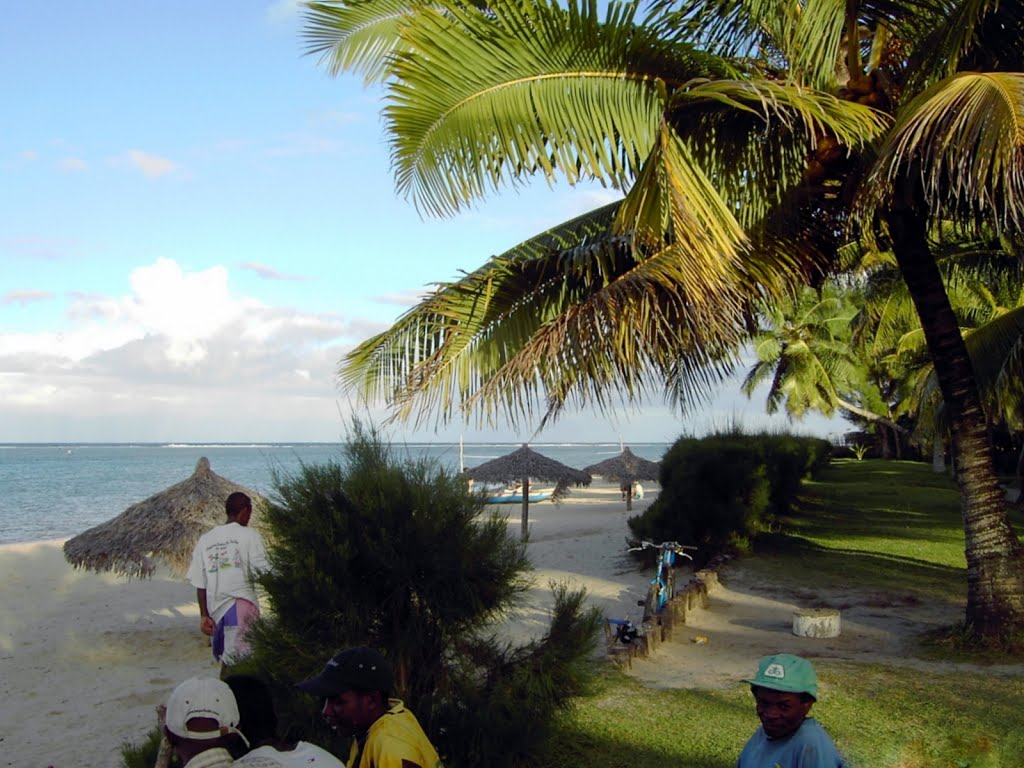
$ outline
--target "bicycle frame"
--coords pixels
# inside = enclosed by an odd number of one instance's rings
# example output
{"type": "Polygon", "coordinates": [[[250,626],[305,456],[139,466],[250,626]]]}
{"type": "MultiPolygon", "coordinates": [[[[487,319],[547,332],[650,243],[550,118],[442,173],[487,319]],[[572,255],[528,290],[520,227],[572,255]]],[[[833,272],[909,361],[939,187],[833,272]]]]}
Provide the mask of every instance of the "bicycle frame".
{"type": "Polygon", "coordinates": [[[692,560],[692,557],[683,550],[697,548],[682,545],[674,541],[668,541],[657,544],[647,541],[642,541],[638,547],[630,547],[629,551],[640,551],[650,548],[656,548],[658,552],[657,557],[655,574],[650,583],[646,599],[638,603],[644,607],[643,622],[650,621],[658,616],[675,594],[675,586],[674,569],[677,555],[692,560]]]}

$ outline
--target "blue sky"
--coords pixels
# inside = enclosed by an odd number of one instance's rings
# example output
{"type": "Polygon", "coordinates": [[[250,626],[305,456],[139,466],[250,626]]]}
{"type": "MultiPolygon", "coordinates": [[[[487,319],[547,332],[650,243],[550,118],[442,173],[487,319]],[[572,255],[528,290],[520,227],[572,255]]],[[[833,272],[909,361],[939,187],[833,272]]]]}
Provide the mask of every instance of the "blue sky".
{"type": "MultiPolygon", "coordinates": [[[[165,2],[56,0],[8,5],[0,32],[0,79],[4,101],[0,133],[0,441],[207,441],[336,440],[343,434],[351,403],[336,387],[334,370],[346,350],[390,324],[434,282],[452,279],[537,232],[612,198],[601,188],[535,187],[504,193],[453,219],[425,220],[395,192],[379,114],[383,95],[350,76],[333,78],[304,52],[294,0],[180,0],[165,2]]],[[[763,415],[763,397],[750,402],[730,385],[696,415],[683,418],[656,402],[612,415],[569,414],[536,436],[538,440],[660,441],[738,422],[757,428],[785,423],[763,415]]],[[[422,440],[529,439],[536,425],[480,431],[456,424],[440,430],[392,427],[394,437],[422,440]]],[[[845,422],[811,418],[795,429],[818,434],[844,431],[845,422]]]]}

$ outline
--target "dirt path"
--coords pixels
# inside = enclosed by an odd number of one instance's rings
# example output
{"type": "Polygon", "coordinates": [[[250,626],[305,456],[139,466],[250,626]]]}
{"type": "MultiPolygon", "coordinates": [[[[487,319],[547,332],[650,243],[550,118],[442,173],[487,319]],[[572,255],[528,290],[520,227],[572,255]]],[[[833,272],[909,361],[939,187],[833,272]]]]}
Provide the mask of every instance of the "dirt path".
{"type": "Polygon", "coordinates": [[[834,658],[848,661],[897,665],[939,672],[970,669],[991,674],[1024,675],[1024,664],[983,666],[922,659],[915,654],[922,632],[953,624],[962,617],[962,607],[946,604],[925,603],[905,594],[860,590],[853,588],[838,590],[784,590],[754,580],[741,561],[734,561],[719,570],[719,585],[710,587],[708,608],[689,611],[684,625],[674,627],[672,642],[661,643],[649,658],[633,660],[629,673],[648,684],[662,687],[711,688],[731,686],[752,674],[760,656],[783,651],[813,658],[834,658]],[[841,617],[841,634],[834,638],[805,638],[792,634],[793,611],[814,607],[839,608],[841,617]],[[703,645],[692,641],[697,635],[708,638],[703,645]]]}

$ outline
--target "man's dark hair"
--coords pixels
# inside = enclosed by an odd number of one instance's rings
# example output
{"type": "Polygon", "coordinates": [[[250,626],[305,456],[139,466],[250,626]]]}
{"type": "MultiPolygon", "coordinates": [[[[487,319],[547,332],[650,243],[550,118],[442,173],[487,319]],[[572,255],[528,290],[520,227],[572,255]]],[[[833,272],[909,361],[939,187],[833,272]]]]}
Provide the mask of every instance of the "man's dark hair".
{"type": "Polygon", "coordinates": [[[225,677],[224,681],[231,689],[235,696],[239,710],[239,728],[253,747],[264,741],[277,739],[277,719],[271,692],[264,680],[252,675],[234,674],[225,677]]]}
{"type": "MultiPolygon", "coordinates": [[[[817,699],[809,693],[805,692],[799,692],[800,701],[805,703],[810,702],[816,703],[817,699]]],[[[750,690],[752,694],[756,695],[757,691],[761,689],[768,690],[777,691],[777,689],[769,688],[752,684],[750,686],[750,690]]]]}
{"type": "Polygon", "coordinates": [[[226,512],[228,517],[232,518],[236,517],[251,506],[251,500],[249,496],[242,492],[233,492],[227,498],[225,505],[226,512]]]}

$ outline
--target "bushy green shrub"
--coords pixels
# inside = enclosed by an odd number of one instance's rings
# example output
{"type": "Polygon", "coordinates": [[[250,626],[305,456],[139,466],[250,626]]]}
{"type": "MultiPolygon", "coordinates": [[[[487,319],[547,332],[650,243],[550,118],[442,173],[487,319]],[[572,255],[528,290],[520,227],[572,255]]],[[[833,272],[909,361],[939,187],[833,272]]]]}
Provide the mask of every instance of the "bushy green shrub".
{"type": "Polygon", "coordinates": [[[330,656],[346,646],[371,645],[384,651],[395,667],[397,691],[427,730],[449,768],[483,765],[509,765],[544,741],[551,716],[585,686],[600,624],[599,610],[586,608],[583,593],[556,587],[551,629],[543,639],[518,647],[490,637],[532,582],[524,545],[508,533],[504,516],[486,515],[484,499],[468,490],[464,478],[430,460],[398,459],[376,433],[356,424],[339,462],[301,468],[297,475],[275,477],[276,496],[262,513],[273,570],[260,579],[271,609],[252,632],[253,653],[240,668],[264,676],[275,690],[280,720],[289,736],[329,744],[339,755],[348,753],[323,726],[319,714],[322,703],[296,691],[293,683],[319,671],[330,656]]]}
{"type": "Polygon", "coordinates": [[[699,566],[720,552],[746,549],[752,538],[769,527],[774,516],[790,511],[797,496],[802,480],[828,462],[830,445],[825,440],[781,434],[745,434],[737,429],[700,438],[681,437],[666,453],[661,462],[661,492],[644,513],[629,519],[629,528],[638,539],[675,540],[698,547],[694,562],[699,566]]]}
{"type": "Polygon", "coordinates": [[[129,742],[123,742],[120,747],[121,761],[123,768],[152,768],[155,764],[158,754],[162,735],[159,729],[153,728],[146,736],[141,744],[136,744],[129,742]]]}
{"type": "Polygon", "coordinates": [[[762,434],[749,436],[753,446],[763,458],[771,487],[771,513],[775,515],[792,513],[803,480],[812,476],[829,462],[831,454],[831,444],[824,439],[784,434],[762,434]]]}

